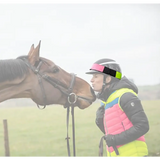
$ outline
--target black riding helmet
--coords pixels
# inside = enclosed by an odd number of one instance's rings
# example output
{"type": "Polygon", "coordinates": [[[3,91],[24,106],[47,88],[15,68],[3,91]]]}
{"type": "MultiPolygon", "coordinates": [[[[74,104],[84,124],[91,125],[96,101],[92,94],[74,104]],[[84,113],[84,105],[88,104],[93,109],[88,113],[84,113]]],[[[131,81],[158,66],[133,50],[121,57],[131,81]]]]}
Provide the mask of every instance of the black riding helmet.
{"type": "Polygon", "coordinates": [[[104,88],[107,84],[112,84],[110,83],[116,82],[120,80],[122,76],[122,72],[120,67],[118,63],[117,65],[117,62],[111,59],[105,58],[103,59],[101,59],[95,62],[94,63],[91,68],[89,72],[86,72],[86,74],[90,74],[101,73],[104,75],[103,82],[102,90],[100,94],[103,92],[104,88]],[[112,78],[110,82],[106,84],[106,78],[109,74],[112,78]]]}

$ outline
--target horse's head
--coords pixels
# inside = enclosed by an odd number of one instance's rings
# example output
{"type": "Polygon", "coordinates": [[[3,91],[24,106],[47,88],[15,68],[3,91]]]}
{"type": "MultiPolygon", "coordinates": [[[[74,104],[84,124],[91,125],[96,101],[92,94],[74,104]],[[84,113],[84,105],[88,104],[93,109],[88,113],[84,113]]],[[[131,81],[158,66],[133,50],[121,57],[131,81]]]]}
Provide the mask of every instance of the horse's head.
{"type": "Polygon", "coordinates": [[[22,92],[15,97],[17,97],[22,96],[20,97],[25,97],[30,98],[36,103],[40,105],[44,105],[57,104],[64,105],[72,103],[76,106],[77,106],[82,109],[89,107],[95,100],[96,98],[94,92],[88,83],[84,80],[74,75],[67,72],[63,69],[50,60],[47,59],[39,56],[40,46],[40,42],[36,48],[35,49],[33,44],[28,54],[28,56],[23,56],[18,58],[18,59],[22,59],[29,69],[28,76],[26,76],[24,80],[21,82],[26,89],[22,92]]]}

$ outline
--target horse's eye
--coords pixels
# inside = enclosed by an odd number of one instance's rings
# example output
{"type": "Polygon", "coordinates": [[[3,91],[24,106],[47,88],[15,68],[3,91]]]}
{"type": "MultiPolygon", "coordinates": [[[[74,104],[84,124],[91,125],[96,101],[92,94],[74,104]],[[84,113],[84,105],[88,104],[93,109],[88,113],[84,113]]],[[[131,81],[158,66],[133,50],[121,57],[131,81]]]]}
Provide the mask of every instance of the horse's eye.
{"type": "Polygon", "coordinates": [[[56,66],[52,68],[52,72],[55,73],[57,73],[59,70],[60,69],[56,66]]]}

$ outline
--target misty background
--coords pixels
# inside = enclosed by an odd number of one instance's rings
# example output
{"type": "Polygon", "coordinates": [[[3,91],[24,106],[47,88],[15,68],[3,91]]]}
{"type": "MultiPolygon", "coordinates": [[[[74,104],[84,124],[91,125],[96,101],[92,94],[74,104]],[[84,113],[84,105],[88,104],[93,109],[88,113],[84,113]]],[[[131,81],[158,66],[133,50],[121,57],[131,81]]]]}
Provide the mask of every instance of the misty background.
{"type": "Polygon", "coordinates": [[[84,73],[89,70],[92,64],[99,59],[104,58],[110,58],[116,60],[120,65],[122,69],[122,75],[134,80],[134,83],[139,86],[148,85],[156,85],[160,83],[160,4],[113,4],[101,3],[91,4],[93,3],[83,4],[62,3],[60,4],[54,3],[20,4],[16,3],[12,4],[4,4],[0,3],[0,59],[13,59],[23,55],[27,55],[33,43],[36,47],[41,39],[40,56],[51,60],[69,73],[74,73],[78,76],[84,79],[90,83],[91,76],[84,73]]]}

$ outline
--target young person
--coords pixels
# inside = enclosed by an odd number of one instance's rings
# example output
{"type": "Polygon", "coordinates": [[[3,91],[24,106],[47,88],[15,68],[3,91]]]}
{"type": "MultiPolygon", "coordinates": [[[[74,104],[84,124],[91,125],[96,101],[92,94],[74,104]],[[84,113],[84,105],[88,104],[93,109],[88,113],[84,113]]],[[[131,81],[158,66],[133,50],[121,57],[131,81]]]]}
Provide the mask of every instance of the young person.
{"type": "Polygon", "coordinates": [[[98,92],[97,98],[101,100],[101,105],[98,109],[96,115],[96,123],[100,130],[105,134],[104,136],[107,146],[107,156],[124,156],[122,157],[129,156],[137,156],[142,157],[148,155],[148,151],[144,136],[149,130],[149,123],[146,115],[144,111],[140,100],[137,95],[138,93],[138,89],[135,84],[128,80],[125,76],[122,78],[122,72],[120,66],[114,60],[110,59],[100,59],[93,64],[89,72],[85,74],[92,74],[91,82],[93,87],[94,91],[98,92]]]}

